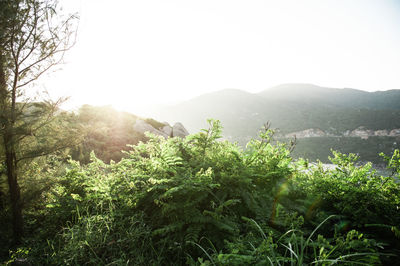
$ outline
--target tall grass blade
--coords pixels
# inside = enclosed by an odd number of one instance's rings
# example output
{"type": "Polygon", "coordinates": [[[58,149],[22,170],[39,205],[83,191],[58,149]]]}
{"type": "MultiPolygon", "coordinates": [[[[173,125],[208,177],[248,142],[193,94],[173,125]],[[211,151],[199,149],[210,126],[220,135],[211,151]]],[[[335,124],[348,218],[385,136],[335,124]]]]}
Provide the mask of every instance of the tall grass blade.
{"type": "Polygon", "coordinates": [[[216,265],[213,260],[212,258],[206,250],[200,245],[194,242],[191,241],[189,242],[199,247],[206,255],[210,260],[213,265],[216,266],[216,265]]]}

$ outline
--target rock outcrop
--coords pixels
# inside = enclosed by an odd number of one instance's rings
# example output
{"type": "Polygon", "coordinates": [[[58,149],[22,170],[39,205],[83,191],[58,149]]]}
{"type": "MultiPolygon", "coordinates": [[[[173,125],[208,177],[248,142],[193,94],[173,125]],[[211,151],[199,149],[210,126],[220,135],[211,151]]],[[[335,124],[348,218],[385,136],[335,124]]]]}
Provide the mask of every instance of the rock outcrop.
{"type": "Polygon", "coordinates": [[[320,129],[316,129],[312,128],[301,131],[294,132],[284,135],[285,138],[292,138],[294,137],[299,138],[322,137],[358,137],[363,139],[367,139],[370,137],[378,136],[383,137],[400,137],[400,129],[396,129],[388,130],[384,129],[380,130],[371,130],[361,126],[353,130],[348,130],[340,134],[333,134],[325,132],[320,129]]]}
{"type": "Polygon", "coordinates": [[[173,127],[172,127],[166,122],[162,123],[165,125],[163,127],[158,129],[154,127],[145,121],[141,119],[137,119],[134,125],[133,124],[133,129],[138,132],[143,133],[148,132],[161,136],[165,138],[172,137],[185,137],[190,134],[189,133],[181,123],[175,123],[173,127]]]}
{"type": "Polygon", "coordinates": [[[320,129],[316,129],[310,128],[312,129],[308,129],[301,131],[290,133],[285,135],[285,137],[290,138],[294,137],[301,138],[317,137],[321,137],[326,136],[328,135],[322,130],[320,129]]]}
{"type": "Polygon", "coordinates": [[[355,137],[359,137],[363,139],[368,139],[369,137],[378,136],[384,137],[387,136],[392,137],[396,137],[400,136],[400,129],[384,130],[386,129],[380,130],[374,130],[364,129],[366,128],[361,126],[356,129],[352,131],[347,131],[342,135],[346,136],[355,137]]]}
{"type": "Polygon", "coordinates": [[[173,137],[173,128],[166,122],[164,122],[164,124],[165,126],[161,129],[163,133],[164,132],[166,135],[167,133],[167,136],[173,137]]]}
{"type": "Polygon", "coordinates": [[[135,131],[142,133],[148,132],[152,133],[156,135],[160,135],[166,138],[169,136],[164,132],[155,128],[154,127],[143,120],[139,119],[137,119],[133,127],[135,131]]]}
{"type": "Polygon", "coordinates": [[[175,137],[185,137],[190,134],[188,132],[185,128],[181,123],[177,122],[178,123],[175,123],[172,129],[172,136],[175,137]]]}
{"type": "Polygon", "coordinates": [[[390,131],[389,136],[400,136],[400,129],[394,129],[390,131]]]}

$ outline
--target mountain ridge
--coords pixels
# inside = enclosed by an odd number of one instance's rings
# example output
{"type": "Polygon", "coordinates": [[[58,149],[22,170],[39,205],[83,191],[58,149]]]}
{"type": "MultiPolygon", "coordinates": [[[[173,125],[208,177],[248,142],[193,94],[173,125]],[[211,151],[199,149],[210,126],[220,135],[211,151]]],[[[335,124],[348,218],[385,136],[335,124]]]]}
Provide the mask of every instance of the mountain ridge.
{"type": "MultiPolygon", "coordinates": [[[[353,89],[346,89],[326,88],[310,84],[301,84],[300,89],[296,89],[297,84],[284,84],[256,93],[252,93],[237,89],[227,89],[201,95],[167,108],[163,108],[156,116],[164,120],[181,120],[192,132],[201,129],[205,124],[205,120],[211,117],[222,120],[231,120],[233,115],[240,120],[250,118],[259,124],[256,129],[269,120],[277,127],[287,132],[303,130],[308,128],[319,127],[315,120],[321,120],[321,116],[325,117],[336,113],[336,119],[330,116],[327,122],[332,121],[332,123],[339,124],[338,117],[347,112],[353,115],[344,118],[352,122],[356,122],[357,115],[362,121],[371,116],[381,121],[387,113],[392,120],[400,110],[400,90],[394,90],[374,92],[369,92],[353,89]],[[293,120],[305,122],[303,127],[299,126],[288,126],[293,120]],[[379,110],[376,114],[372,116],[371,111],[379,110]],[[310,85],[312,90],[304,91],[304,87],[310,89],[310,85]]],[[[352,130],[360,126],[370,127],[372,123],[363,124],[354,123],[353,127],[347,125],[338,130],[352,130]]],[[[393,129],[397,126],[389,123],[387,128],[373,127],[369,129],[393,129]]],[[[323,127],[329,130],[326,122],[323,127]]]]}
{"type": "MultiPolygon", "coordinates": [[[[162,109],[160,113],[155,115],[160,121],[181,121],[191,133],[207,127],[206,120],[210,118],[220,119],[224,128],[223,134],[225,138],[233,141],[237,141],[243,145],[252,138],[257,136],[259,130],[265,122],[270,122],[273,128],[277,128],[282,135],[313,129],[319,129],[325,132],[327,136],[346,136],[345,132],[351,132],[361,127],[374,131],[400,129],[400,90],[393,90],[373,92],[367,92],[355,89],[344,88],[342,89],[322,87],[310,84],[283,84],[256,93],[252,93],[237,89],[230,89],[204,94],[168,108],[162,109]]],[[[370,148],[378,153],[382,151],[377,148],[370,148]]],[[[400,141],[394,141],[391,143],[400,143],[400,141]]]]}

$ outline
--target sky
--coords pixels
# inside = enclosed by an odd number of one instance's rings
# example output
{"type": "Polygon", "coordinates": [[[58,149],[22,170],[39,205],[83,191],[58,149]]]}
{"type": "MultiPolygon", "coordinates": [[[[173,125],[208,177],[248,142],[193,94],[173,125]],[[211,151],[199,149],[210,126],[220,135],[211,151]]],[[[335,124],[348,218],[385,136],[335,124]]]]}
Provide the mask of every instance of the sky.
{"type": "Polygon", "coordinates": [[[234,88],[252,92],[258,92],[283,83],[306,83],[335,88],[352,88],[370,91],[400,89],[400,0],[98,0],[59,0],[65,12],[77,11],[80,16],[77,43],[66,56],[61,70],[51,73],[41,80],[41,85],[55,96],[70,96],[69,106],[78,106],[85,103],[96,105],[110,104],[117,108],[141,115],[155,104],[169,104],[221,89],[234,88]]]}

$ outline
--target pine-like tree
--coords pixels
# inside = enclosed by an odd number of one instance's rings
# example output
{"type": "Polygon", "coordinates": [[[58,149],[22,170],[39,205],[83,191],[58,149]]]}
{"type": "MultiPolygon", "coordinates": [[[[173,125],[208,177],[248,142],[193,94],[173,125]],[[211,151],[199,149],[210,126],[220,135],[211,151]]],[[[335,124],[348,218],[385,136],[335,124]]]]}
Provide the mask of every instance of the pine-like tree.
{"type": "Polygon", "coordinates": [[[64,54],[73,46],[75,38],[77,17],[73,14],[63,18],[58,15],[57,1],[49,0],[1,0],[0,5],[0,135],[2,139],[1,146],[2,154],[0,159],[5,162],[12,213],[12,220],[14,240],[18,242],[21,238],[23,233],[23,221],[22,210],[23,206],[20,193],[18,165],[23,161],[51,153],[70,144],[65,137],[53,134],[55,130],[61,132],[60,127],[54,123],[61,99],[56,101],[44,100],[45,94],[32,98],[33,85],[37,79],[50,69],[62,62],[64,54]]]}

